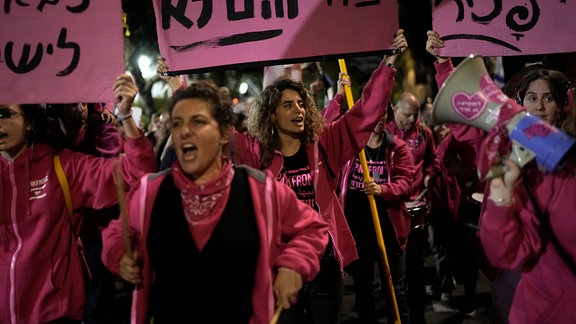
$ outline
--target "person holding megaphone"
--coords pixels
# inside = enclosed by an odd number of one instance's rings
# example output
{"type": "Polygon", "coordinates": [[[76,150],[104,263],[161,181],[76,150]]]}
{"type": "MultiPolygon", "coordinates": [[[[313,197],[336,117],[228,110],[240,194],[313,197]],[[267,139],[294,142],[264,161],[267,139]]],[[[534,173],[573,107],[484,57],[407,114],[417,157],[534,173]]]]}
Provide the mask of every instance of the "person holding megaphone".
{"type": "MultiPolygon", "coordinates": [[[[572,307],[576,302],[576,269],[574,262],[576,255],[576,241],[571,233],[576,229],[576,225],[570,219],[572,210],[576,207],[573,194],[576,189],[576,168],[572,159],[566,159],[567,155],[571,154],[573,139],[553,126],[557,124],[573,136],[575,114],[573,105],[570,109],[563,109],[569,101],[567,83],[559,82],[563,77],[560,72],[543,69],[535,69],[523,77],[518,86],[513,87],[516,102],[507,99],[493,112],[498,121],[490,127],[474,122],[449,125],[458,139],[474,143],[480,153],[478,163],[497,162],[502,166],[497,173],[484,174],[488,179],[488,185],[482,207],[479,230],[479,237],[487,257],[492,265],[504,269],[521,269],[520,278],[515,291],[508,316],[509,323],[564,323],[576,319],[572,307]],[[544,150],[536,153],[536,162],[528,154],[526,162],[518,159],[518,155],[508,154],[510,140],[514,141],[513,132],[518,130],[533,137],[545,137],[551,133],[562,137],[560,145],[549,144],[551,150],[563,146],[552,163],[547,164],[544,150]],[[512,130],[501,122],[502,113],[513,118],[527,116],[535,122],[531,125],[515,124],[512,130]],[[510,133],[509,138],[502,135],[495,137],[496,128],[506,128],[510,133]],[[496,138],[507,145],[493,145],[496,138]],[[517,107],[526,109],[526,113],[517,107]]],[[[443,42],[435,31],[428,31],[427,51],[436,56],[437,82],[443,88],[450,83],[451,74],[461,68],[454,69],[449,58],[439,57],[443,42]]]]}

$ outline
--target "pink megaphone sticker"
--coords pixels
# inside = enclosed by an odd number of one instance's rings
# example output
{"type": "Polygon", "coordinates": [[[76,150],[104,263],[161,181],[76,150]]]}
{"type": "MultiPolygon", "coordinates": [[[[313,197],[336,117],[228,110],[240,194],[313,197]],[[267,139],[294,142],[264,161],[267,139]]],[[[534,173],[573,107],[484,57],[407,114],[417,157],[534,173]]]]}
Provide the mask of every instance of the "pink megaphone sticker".
{"type": "Polygon", "coordinates": [[[456,92],[452,97],[452,106],[455,112],[465,119],[470,121],[475,119],[479,117],[484,111],[487,105],[487,102],[480,92],[476,92],[471,95],[465,92],[456,92]]]}
{"type": "Polygon", "coordinates": [[[549,125],[542,123],[536,123],[531,125],[531,126],[524,129],[523,128],[523,132],[525,135],[529,140],[533,138],[534,137],[545,137],[549,135],[550,133],[554,132],[554,130],[551,125],[549,125]]]}

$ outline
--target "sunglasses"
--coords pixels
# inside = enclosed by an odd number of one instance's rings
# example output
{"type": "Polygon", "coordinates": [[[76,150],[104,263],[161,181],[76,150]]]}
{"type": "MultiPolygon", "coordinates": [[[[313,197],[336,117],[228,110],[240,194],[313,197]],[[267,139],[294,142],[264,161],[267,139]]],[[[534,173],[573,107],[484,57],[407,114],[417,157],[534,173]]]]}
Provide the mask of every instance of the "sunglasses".
{"type": "Polygon", "coordinates": [[[0,120],[7,120],[14,119],[19,116],[24,115],[21,113],[19,113],[7,108],[5,109],[0,109],[0,120]]]}

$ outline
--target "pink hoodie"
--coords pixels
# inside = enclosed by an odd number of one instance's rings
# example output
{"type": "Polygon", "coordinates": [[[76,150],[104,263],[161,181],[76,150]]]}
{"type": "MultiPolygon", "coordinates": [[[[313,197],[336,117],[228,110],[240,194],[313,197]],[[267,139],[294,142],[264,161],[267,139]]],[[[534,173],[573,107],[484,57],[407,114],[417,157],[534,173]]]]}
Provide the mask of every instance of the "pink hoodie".
{"type": "MultiPolygon", "coordinates": [[[[84,314],[85,288],[86,283],[82,270],[84,261],[78,252],[75,237],[72,231],[61,187],[54,170],[53,159],[55,152],[49,145],[36,144],[12,162],[0,156],[0,173],[2,177],[0,184],[0,196],[2,200],[0,207],[0,323],[43,323],[60,318],[82,319],[84,314]]],[[[63,149],[59,156],[70,187],[74,210],[86,207],[100,209],[116,204],[118,200],[114,179],[116,160],[96,157],[63,149]]],[[[122,176],[127,185],[135,184],[141,175],[156,170],[155,160],[150,142],[143,135],[136,139],[128,139],[124,146],[125,154],[120,159],[122,176]]]]}
{"type": "MultiPolygon", "coordinates": [[[[304,282],[310,281],[318,272],[320,267],[319,261],[328,243],[327,224],[320,220],[316,211],[304,203],[299,201],[292,189],[260,171],[249,168],[248,178],[261,244],[256,268],[252,302],[254,313],[250,324],[269,323],[274,313],[274,297],[272,284],[278,267],[286,267],[294,270],[302,275],[304,282]]],[[[132,324],[145,324],[149,305],[148,301],[154,276],[150,263],[146,245],[152,212],[158,191],[164,179],[171,169],[142,178],[140,187],[131,193],[129,220],[131,235],[135,242],[135,247],[143,256],[142,278],[144,282],[134,290],[132,306],[132,324]]],[[[106,266],[114,273],[118,273],[120,260],[125,252],[125,247],[121,220],[113,220],[103,232],[103,249],[102,258],[106,266]]]]}
{"type": "MultiPolygon", "coordinates": [[[[319,208],[319,212],[323,219],[328,222],[340,264],[344,267],[357,258],[355,242],[349,228],[341,205],[335,192],[341,168],[364,148],[372,131],[385,111],[393,87],[395,69],[381,64],[374,72],[364,89],[361,97],[352,108],[341,118],[325,127],[318,140],[313,143],[308,143],[305,148],[313,179],[316,202],[319,208]],[[322,155],[319,148],[320,143],[327,154],[322,155]]],[[[260,157],[258,140],[236,132],[233,141],[234,158],[236,163],[249,165],[256,168],[260,168],[260,157]]],[[[283,157],[281,151],[276,151],[269,169],[275,176],[280,173],[283,163],[283,157]]]]}
{"type": "MultiPolygon", "coordinates": [[[[574,308],[576,301],[576,277],[570,270],[542,231],[540,222],[536,216],[531,202],[527,196],[520,179],[516,185],[513,205],[509,207],[497,206],[488,199],[484,199],[480,220],[479,236],[486,255],[493,266],[508,269],[514,269],[522,266],[522,274],[514,295],[509,317],[510,324],[539,323],[573,323],[576,319],[574,308]]],[[[576,262],[576,239],[574,235],[576,228],[572,211],[576,209],[576,201],[573,196],[576,191],[576,172],[573,165],[569,166],[569,171],[550,173],[542,173],[531,163],[526,166],[529,182],[540,209],[549,219],[553,230],[558,240],[571,258],[576,262]]],[[[460,124],[451,124],[450,127],[457,140],[470,142],[474,146],[479,147],[485,132],[477,128],[460,124]]],[[[435,65],[437,71],[436,80],[440,86],[454,69],[450,60],[435,65]]],[[[486,198],[489,194],[489,186],[484,194],[486,198]]]]}

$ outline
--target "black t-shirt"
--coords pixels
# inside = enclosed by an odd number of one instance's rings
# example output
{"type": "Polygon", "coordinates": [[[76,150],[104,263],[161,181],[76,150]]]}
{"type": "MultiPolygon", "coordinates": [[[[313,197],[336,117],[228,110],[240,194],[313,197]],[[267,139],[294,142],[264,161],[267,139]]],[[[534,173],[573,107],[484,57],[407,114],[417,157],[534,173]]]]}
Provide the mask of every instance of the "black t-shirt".
{"type": "Polygon", "coordinates": [[[304,202],[318,211],[315,201],[315,195],[312,177],[304,145],[301,146],[297,153],[291,156],[283,156],[283,167],[278,176],[277,180],[290,186],[296,194],[298,199],[304,202]]]}
{"type": "MultiPolygon", "coordinates": [[[[344,211],[349,225],[354,235],[371,235],[375,238],[374,225],[368,197],[364,191],[364,181],[362,167],[359,158],[355,158],[353,162],[352,169],[349,175],[347,186],[348,186],[344,211]]],[[[373,149],[369,147],[365,147],[365,152],[367,159],[367,165],[370,173],[370,177],[378,184],[388,183],[388,176],[387,167],[385,159],[385,149],[384,144],[379,148],[373,149]]],[[[396,238],[396,234],[388,215],[386,208],[386,202],[379,197],[375,198],[381,229],[388,252],[400,250],[396,238]]]]}

